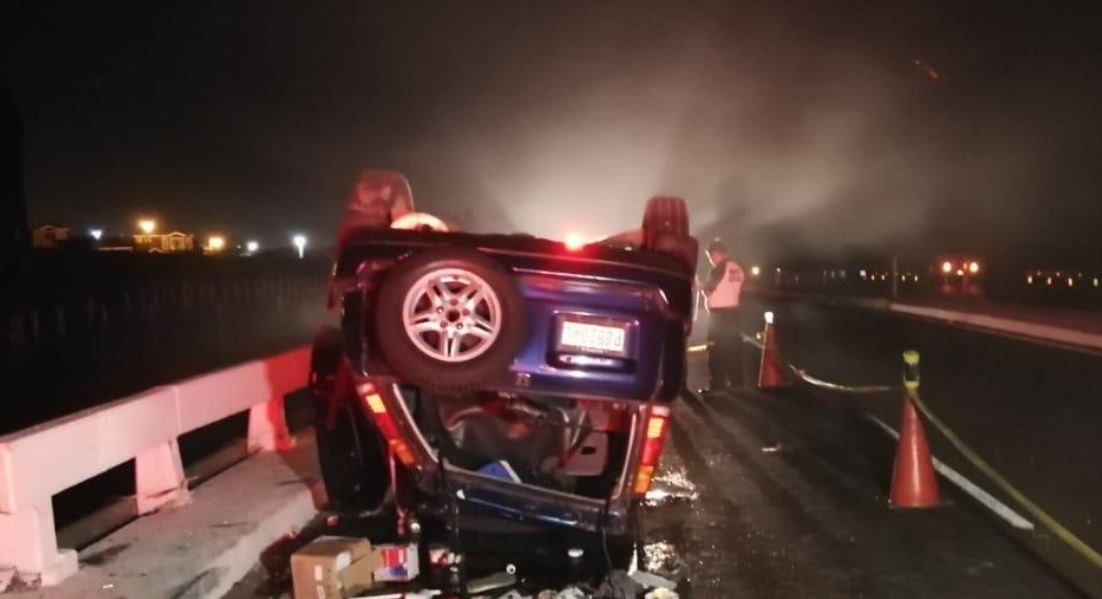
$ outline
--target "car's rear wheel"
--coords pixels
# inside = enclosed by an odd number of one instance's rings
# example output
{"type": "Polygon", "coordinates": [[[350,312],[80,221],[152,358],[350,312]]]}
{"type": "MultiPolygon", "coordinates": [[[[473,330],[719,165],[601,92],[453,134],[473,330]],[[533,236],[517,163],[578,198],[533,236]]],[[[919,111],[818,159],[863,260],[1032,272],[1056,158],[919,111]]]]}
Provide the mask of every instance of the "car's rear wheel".
{"type": "Polygon", "coordinates": [[[385,501],[390,485],[389,470],[382,438],[374,426],[365,416],[357,404],[353,377],[344,354],[340,332],[330,327],[321,331],[315,340],[311,363],[310,388],[314,401],[315,429],[320,467],[331,510],[343,512],[363,512],[377,510],[385,501]]]}
{"type": "Polygon", "coordinates": [[[510,274],[480,252],[459,248],[433,248],[414,255],[401,263],[386,278],[375,302],[375,321],[378,347],[398,379],[436,394],[455,395],[479,389],[504,374],[521,348],[527,333],[523,300],[510,274]]]}

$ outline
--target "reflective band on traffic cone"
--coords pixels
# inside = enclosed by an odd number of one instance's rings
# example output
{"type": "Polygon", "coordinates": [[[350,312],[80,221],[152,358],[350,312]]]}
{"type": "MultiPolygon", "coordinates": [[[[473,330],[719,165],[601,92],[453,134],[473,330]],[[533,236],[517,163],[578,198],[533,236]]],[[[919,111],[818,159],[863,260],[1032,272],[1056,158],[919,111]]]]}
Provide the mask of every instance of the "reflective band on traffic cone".
{"type": "Polygon", "coordinates": [[[917,352],[909,351],[904,353],[905,370],[904,377],[904,386],[907,394],[904,400],[899,441],[893,473],[890,500],[891,506],[897,508],[926,508],[938,506],[941,502],[931,454],[922,423],[910,398],[918,393],[919,381],[918,369],[919,357],[917,352]]]}
{"type": "Polygon", "coordinates": [[[763,344],[757,384],[758,388],[765,389],[783,387],[789,385],[783,373],[774,326],[773,325],[773,312],[765,312],[765,327],[762,334],[763,344]]]}

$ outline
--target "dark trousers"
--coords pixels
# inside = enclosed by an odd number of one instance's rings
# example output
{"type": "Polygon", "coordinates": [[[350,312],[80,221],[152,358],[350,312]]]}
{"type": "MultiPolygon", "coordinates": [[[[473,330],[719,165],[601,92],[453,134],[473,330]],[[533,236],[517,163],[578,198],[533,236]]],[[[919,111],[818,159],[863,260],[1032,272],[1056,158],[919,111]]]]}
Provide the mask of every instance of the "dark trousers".
{"type": "Polygon", "coordinates": [[[721,388],[729,385],[743,386],[742,348],[740,311],[736,309],[714,309],[710,314],[708,332],[708,341],[712,344],[708,353],[708,362],[711,388],[721,388]]]}

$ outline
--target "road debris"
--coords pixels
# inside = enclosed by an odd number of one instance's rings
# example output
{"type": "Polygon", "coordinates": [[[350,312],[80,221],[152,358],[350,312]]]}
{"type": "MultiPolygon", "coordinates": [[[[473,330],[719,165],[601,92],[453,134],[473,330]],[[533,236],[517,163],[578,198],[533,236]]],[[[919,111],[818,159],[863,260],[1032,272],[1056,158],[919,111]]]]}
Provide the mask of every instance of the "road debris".
{"type": "Polygon", "coordinates": [[[593,596],[596,599],[634,599],[643,591],[645,587],[637,582],[626,572],[622,570],[614,570],[609,572],[593,596]]]}
{"type": "Polygon", "coordinates": [[[468,593],[474,595],[478,595],[486,593],[490,591],[505,589],[516,585],[517,581],[517,577],[511,573],[503,571],[484,577],[472,580],[467,584],[468,593]]]}
{"type": "Polygon", "coordinates": [[[630,574],[631,579],[643,587],[648,588],[662,588],[672,590],[676,588],[676,583],[665,578],[652,573],[637,570],[630,574]]]}

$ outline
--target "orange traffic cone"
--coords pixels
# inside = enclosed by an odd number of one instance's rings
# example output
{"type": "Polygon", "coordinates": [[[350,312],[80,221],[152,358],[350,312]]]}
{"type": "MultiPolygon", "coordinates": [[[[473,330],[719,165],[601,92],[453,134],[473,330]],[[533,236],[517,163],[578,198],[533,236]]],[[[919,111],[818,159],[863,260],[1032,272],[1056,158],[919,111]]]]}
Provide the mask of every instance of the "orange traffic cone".
{"type": "Polygon", "coordinates": [[[890,500],[891,506],[897,508],[925,508],[934,507],[941,504],[937,481],[927,440],[922,423],[911,399],[912,395],[918,393],[918,352],[908,351],[903,355],[906,366],[904,381],[907,395],[904,400],[898,448],[893,473],[890,500]]]}
{"type": "Polygon", "coordinates": [[[788,386],[788,382],[784,376],[782,363],[779,357],[778,346],[773,321],[773,312],[765,312],[765,327],[762,334],[763,344],[757,384],[758,389],[768,389],[788,386]]]}

